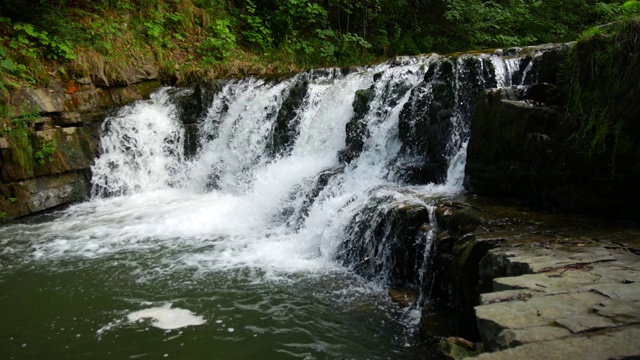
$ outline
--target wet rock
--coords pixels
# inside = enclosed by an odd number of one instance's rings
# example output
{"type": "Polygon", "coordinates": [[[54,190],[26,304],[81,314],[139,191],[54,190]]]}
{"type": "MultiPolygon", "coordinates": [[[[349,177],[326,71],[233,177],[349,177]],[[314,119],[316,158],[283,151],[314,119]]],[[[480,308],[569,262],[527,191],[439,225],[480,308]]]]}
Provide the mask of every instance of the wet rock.
{"type": "Polygon", "coordinates": [[[533,60],[533,67],[531,71],[536,77],[537,82],[542,83],[558,83],[558,78],[561,71],[561,65],[565,62],[567,54],[572,45],[573,44],[559,44],[552,47],[543,48],[544,52],[540,56],[536,56],[533,60]]]}
{"type": "Polygon", "coordinates": [[[375,89],[371,88],[356,91],[353,106],[354,113],[351,119],[346,125],[346,149],[340,151],[339,156],[341,162],[348,163],[359,156],[363,149],[367,138],[369,137],[369,132],[365,118],[370,108],[370,102],[374,99],[375,93],[375,89]]]}
{"type": "Polygon", "coordinates": [[[474,344],[471,342],[465,339],[457,337],[450,337],[446,338],[442,338],[440,341],[440,350],[442,354],[451,359],[458,360],[470,357],[477,356],[478,352],[474,344]]]}
{"type": "Polygon", "coordinates": [[[342,261],[353,266],[354,270],[361,275],[378,280],[394,287],[410,287],[420,285],[420,273],[424,265],[424,251],[432,251],[426,237],[432,229],[429,218],[429,210],[424,204],[405,202],[392,202],[387,197],[378,199],[371,199],[369,204],[354,216],[347,231],[347,238],[343,243],[338,256],[342,261]]]}
{"type": "Polygon", "coordinates": [[[61,205],[85,199],[90,189],[90,183],[86,176],[83,172],[70,172],[63,174],[38,178],[7,184],[0,184],[0,192],[4,195],[4,199],[0,200],[0,211],[7,213],[7,219],[23,216],[61,205]]]}
{"type": "Polygon", "coordinates": [[[456,104],[455,73],[456,64],[448,59],[430,66],[425,75],[425,81],[414,88],[411,92],[410,98],[404,106],[399,116],[399,137],[402,142],[404,151],[409,155],[415,157],[415,161],[422,163],[421,167],[425,170],[430,170],[434,173],[419,176],[428,179],[435,179],[440,183],[444,178],[446,167],[446,146],[450,137],[451,127],[451,117],[453,117],[456,104]]]}
{"type": "Polygon", "coordinates": [[[422,337],[429,342],[432,342],[443,337],[448,337],[457,334],[454,323],[455,315],[450,309],[441,308],[437,307],[432,304],[427,304],[421,308],[420,329],[420,333],[422,337]]]}
{"type": "Polygon", "coordinates": [[[222,89],[222,81],[207,81],[198,84],[191,88],[178,88],[170,90],[171,100],[175,105],[177,110],[177,116],[184,125],[185,133],[185,156],[190,157],[195,155],[199,146],[200,128],[199,123],[205,119],[210,105],[213,101],[214,96],[222,89]]]}
{"type": "Polygon", "coordinates": [[[407,307],[411,306],[416,303],[418,296],[417,292],[415,290],[411,289],[390,288],[388,291],[390,297],[392,301],[396,303],[402,307],[407,307]]]}
{"type": "Polygon", "coordinates": [[[551,105],[559,105],[563,104],[567,100],[563,99],[563,95],[558,87],[548,83],[536,83],[527,88],[526,89],[523,95],[524,99],[532,102],[535,104],[540,105],[544,104],[551,105]]]}
{"type": "Polygon", "coordinates": [[[563,121],[560,113],[554,108],[535,106],[520,100],[524,95],[519,88],[504,89],[488,90],[482,93],[472,122],[466,169],[466,185],[476,193],[494,196],[516,196],[526,198],[532,198],[550,192],[556,184],[569,180],[568,168],[559,156],[565,146],[564,135],[555,129],[563,121]]]}
{"type": "Polygon", "coordinates": [[[274,156],[284,153],[290,149],[298,135],[299,131],[298,127],[299,123],[298,109],[302,106],[308,91],[309,82],[306,79],[297,83],[290,89],[288,94],[278,112],[276,122],[272,131],[272,138],[270,146],[271,155],[274,156]]]}
{"type": "Polygon", "coordinates": [[[119,106],[122,106],[137,100],[147,99],[152,92],[158,88],[161,84],[156,81],[150,81],[148,82],[144,82],[124,87],[118,87],[102,89],[98,94],[98,104],[103,108],[107,109],[119,106]]]}
{"type": "Polygon", "coordinates": [[[200,147],[199,140],[200,137],[199,134],[200,127],[196,124],[184,124],[184,133],[185,137],[184,142],[184,154],[188,159],[196,155],[200,147]]]}
{"type": "Polygon", "coordinates": [[[640,127],[635,119],[640,118],[640,103],[636,100],[640,94],[637,87],[640,64],[635,55],[638,51],[637,39],[638,29],[637,22],[631,22],[615,34],[608,36],[597,36],[571,44],[539,47],[533,50],[532,68],[524,82],[530,84],[535,77],[535,81],[519,100],[495,90],[484,93],[479,101],[472,123],[466,170],[468,188],[476,194],[524,199],[528,202],[566,211],[591,213],[611,217],[640,218],[640,191],[636,185],[640,180],[640,154],[635,147],[620,147],[614,144],[632,144],[640,135],[640,127]],[[597,116],[611,120],[608,125],[599,127],[600,137],[596,136],[596,130],[583,125],[590,122],[594,124],[597,116]],[[597,150],[594,138],[601,140],[597,150]],[[609,131],[615,127],[622,130],[609,131]]]}
{"type": "Polygon", "coordinates": [[[40,163],[36,162],[35,167],[35,175],[40,176],[63,173],[68,171],[88,169],[92,163],[97,154],[97,148],[87,129],[80,127],[61,128],[35,132],[34,134],[33,147],[35,152],[40,151],[47,146],[53,147],[53,152],[40,159],[40,163]]]}
{"type": "Polygon", "coordinates": [[[311,192],[307,192],[299,213],[289,217],[287,224],[294,227],[296,229],[300,229],[303,225],[305,220],[309,215],[309,211],[322,191],[323,191],[333,177],[343,172],[344,170],[344,165],[341,165],[321,171],[314,180],[313,189],[311,192]]]}
{"type": "Polygon", "coordinates": [[[196,84],[193,88],[189,88],[183,89],[179,88],[171,91],[172,100],[176,105],[178,112],[178,116],[183,124],[195,124],[203,120],[207,114],[208,109],[213,100],[214,96],[222,89],[222,81],[208,81],[196,84]]]}
{"type": "Polygon", "coordinates": [[[400,172],[404,179],[413,183],[441,182],[445,179],[448,162],[456,153],[449,143],[454,133],[462,139],[466,139],[468,135],[466,124],[459,123],[458,119],[469,119],[473,112],[478,94],[486,87],[496,86],[495,69],[490,61],[467,55],[461,55],[457,57],[445,58],[429,66],[425,75],[424,81],[413,89],[399,116],[399,135],[406,158],[414,160],[405,164],[410,167],[405,170],[403,165],[400,172]],[[465,83],[464,87],[456,86],[460,83],[465,83]]]}

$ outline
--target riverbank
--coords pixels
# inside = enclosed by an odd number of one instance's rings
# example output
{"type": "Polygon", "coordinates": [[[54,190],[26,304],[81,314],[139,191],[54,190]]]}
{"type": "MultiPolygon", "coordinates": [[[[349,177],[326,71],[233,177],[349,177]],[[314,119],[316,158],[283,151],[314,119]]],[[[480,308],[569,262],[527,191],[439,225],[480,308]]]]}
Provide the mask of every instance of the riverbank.
{"type": "MultiPolygon", "coordinates": [[[[513,204],[503,205],[488,199],[460,198],[460,202],[440,207],[438,211],[450,230],[439,236],[435,266],[444,266],[438,273],[446,278],[433,293],[443,301],[452,290],[455,305],[464,314],[457,324],[459,332],[481,343],[482,359],[532,359],[539,358],[562,359],[570,358],[603,359],[640,356],[640,345],[635,341],[640,331],[640,225],[633,222],[617,222],[541,212],[513,204]],[[454,231],[466,227],[472,231],[454,231]]],[[[430,321],[427,315],[422,322],[430,321]]]]}

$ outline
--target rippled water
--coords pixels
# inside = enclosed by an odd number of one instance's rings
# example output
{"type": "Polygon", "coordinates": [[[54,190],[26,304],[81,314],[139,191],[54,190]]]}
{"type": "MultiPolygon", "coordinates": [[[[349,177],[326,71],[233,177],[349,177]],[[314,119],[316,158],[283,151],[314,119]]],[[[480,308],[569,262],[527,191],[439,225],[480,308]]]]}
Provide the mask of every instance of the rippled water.
{"type": "MultiPolygon", "coordinates": [[[[416,342],[415,326],[418,319],[415,310],[402,310],[387,300],[386,290],[355,276],[336,264],[327,264],[318,259],[291,256],[294,243],[276,233],[265,235],[264,239],[233,241],[230,236],[206,236],[196,231],[190,236],[177,237],[169,231],[163,235],[152,231],[154,223],[174,210],[176,215],[184,205],[194,200],[176,193],[162,192],[149,195],[155,199],[163,198],[151,204],[140,205],[141,199],[110,199],[76,206],[63,213],[57,221],[15,226],[5,229],[3,247],[0,275],[0,316],[3,320],[0,330],[0,344],[3,359],[46,358],[118,358],[240,359],[254,357],[269,359],[296,358],[351,358],[362,359],[429,358],[428,350],[416,342]],[[203,324],[168,330],[155,327],[152,320],[132,321],[137,311],[170,306],[174,309],[183,309],[204,320],[203,324]],[[149,229],[149,236],[137,238],[128,237],[132,226],[149,229]],[[48,238],[34,241],[33,234],[46,229],[50,230],[48,238]],[[59,231],[73,231],[77,240],[64,239],[59,231]],[[157,214],[153,208],[163,208],[163,214],[157,214]],[[129,211],[117,211],[126,204],[129,211]],[[274,266],[260,266],[268,262],[274,266]]],[[[184,312],[172,320],[184,320],[184,312]]]]}

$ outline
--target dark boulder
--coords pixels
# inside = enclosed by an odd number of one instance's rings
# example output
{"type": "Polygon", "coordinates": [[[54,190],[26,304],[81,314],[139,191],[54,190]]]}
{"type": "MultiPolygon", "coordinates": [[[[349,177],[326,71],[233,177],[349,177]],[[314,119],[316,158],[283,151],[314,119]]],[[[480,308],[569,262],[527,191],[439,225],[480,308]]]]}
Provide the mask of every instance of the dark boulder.
{"type": "Polygon", "coordinates": [[[308,91],[309,82],[306,79],[298,82],[292,87],[291,87],[278,112],[275,124],[272,133],[271,143],[269,145],[269,150],[272,156],[282,155],[290,150],[299,133],[299,120],[298,111],[303,104],[308,91]]]}
{"type": "Polygon", "coordinates": [[[383,197],[370,199],[369,204],[359,211],[353,218],[350,226],[347,230],[347,237],[343,243],[339,256],[342,261],[353,267],[355,271],[363,276],[376,279],[393,287],[404,288],[410,288],[417,287],[421,283],[420,275],[423,268],[425,251],[429,251],[428,235],[432,229],[429,216],[429,210],[424,204],[404,202],[391,202],[389,198],[383,197]]]}
{"type": "Polygon", "coordinates": [[[348,163],[359,156],[363,149],[366,141],[369,136],[369,132],[365,118],[370,109],[370,103],[373,99],[375,95],[375,90],[371,88],[356,91],[353,106],[354,113],[351,119],[346,125],[346,148],[339,153],[339,158],[341,162],[348,163]]]}

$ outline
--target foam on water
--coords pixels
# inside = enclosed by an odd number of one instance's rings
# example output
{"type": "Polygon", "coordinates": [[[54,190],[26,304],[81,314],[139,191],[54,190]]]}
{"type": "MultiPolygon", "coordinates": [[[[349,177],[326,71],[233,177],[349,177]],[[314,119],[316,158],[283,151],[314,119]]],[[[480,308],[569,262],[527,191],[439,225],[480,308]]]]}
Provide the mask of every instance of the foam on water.
{"type": "Polygon", "coordinates": [[[195,326],[204,324],[206,321],[203,317],[195,315],[189,310],[178,308],[171,308],[172,304],[165,304],[164,306],[149,308],[129,313],[126,317],[129,322],[136,322],[144,320],[150,320],[150,324],[155,327],[165,330],[172,330],[190,326],[195,326]]]}
{"type": "MultiPolygon", "coordinates": [[[[372,200],[386,192],[405,201],[420,201],[430,195],[454,194],[461,191],[465,165],[469,110],[465,106],[464,61],[462,56],[456,63],[456,108],[451,119],[453,129],[447,155],[449,165],[446,182],[400,189],[394,167],[401,155],[402,145],[398,137],[399,115],[415,87],[422,86],[426,71],[441,58],[434,55],[429,57],[402,58],[346,75],[337,70],[304,73],[279,82],[251,78],[227,82],[215,96],[205,119],[200,124],[199,152],[189,160],[183,155],[185,133],[168,88],[161,89],[148,100],[126,107],[104,122],[101,141],[103,152],[92,168],[94,197],[91,201],[73,206],[59,214],[57,219],[48,223],[10,226],[2,229],[2,254],[27,261],[48,259],[93,258],[150,251],[159,253],[154,264],[138,260],[141,269],[154,268],[160,274],[183,269],[196,269],[200,272],[256,267],[266,274],[336,271],[343,268],[334,261],[350,220],[372,200]],[[294,142],[288,150],[274,158],[268,150],[278,112],[287,94],[299,81],[308,81],[307,93],[295,115],[299,125],[294,142]],[[364,118],[369,134],[365,141],[362,153],[346,166],[339,163],[338,154],[345,146],[345,126],[353,115],[353,102],[356,91],[372,87],[375,95],[364,118]],[[334,172],[325,186],[315,191],[318,175],[326,171],[334,172]],[[309,203],[310,193],[316,197],[309,203]],[[375,82],[374,74],[381,74],[375,82]]],[[[509,85],[518,59],[481,55],[495,66],[494,76],[499,85],[509,85]]]]}
{"type": "Polygon", "coordinates": [[[487,55],[453,58],[434,56],[401,58],[346,74],[337,68],[312,71],[277,81],[250,78],[228,81],[217,88],[204,119],[188,125],[181,124],[179,96],[197,93],[191,90],[162,88],[148,100],[129,105],[104,121],[101,138],[102,153],[92,168],[93,199],[55,213],[0,228],[0,283],[13,285],[5,300],[8,329],[32,316],[33,305],[22,307],[13,300],[48,294],[37,314],[43,319],[20,334],[48,339],[51,348],[59,349],[45,323],[48,319],[96,332],[95,344],[68,340],[71,356],[102,348],[107,355],[112,349],[118,358],[177,356],[183,345],[170,347],[172,340],[182,337],[190,356],[211,346],[244,359],[244,349],[271,353],[265,357],[276,358],[284,353],[298,358],[372,358],[405,357],[390,341],[410,349],[416,340],[420,308],[400,310],[386,297],[393,259],[385,244],[396,240],[389,231],[384,239],[375,239],[376,228],[388,226],[386,216],[405,204],[428,210],[430,226],[413,240],[422,257],[416,287],[429,287],[428,270],[437,228],[434,212],[436,198],[462,192],[472,101],[487,86],[511,86],[518,59],[487,55]],[[448,165],[445,182],[410,186],[402,165],[426,159],[424,154],[411,152],[400,138],[399,123],[405,107],[432,106],[435,80],[452,90],[454,97],[441,120],[446,130],[443,163],[448,165]],[[358,120],[367,127],[360,153],[348,162],[341,162],[347,142],[346,125],[353,120],[355,92],[366,89],[373,95],[358,120]],[[273,149],[279,114],[289,95],[303,83],[306,92],[298,107],[284,117],[294,123],[284,149],[273,149]],[[359,241],[374,266],[357,268],[347,256],[351,240],[359,241]],[[202,325],[191,331],[144,333],[148,326],[137,324],[146,320],[153,326],[166,330],[202,325]],[[185,145],[193,146],[192,129],[198,133],[196,154],[185,155],[185,145]],[[59,319],[62,311],[68,311],[72,319],[59,319]],[[246,341],[266,335],[270,340],[246,341]]]}

